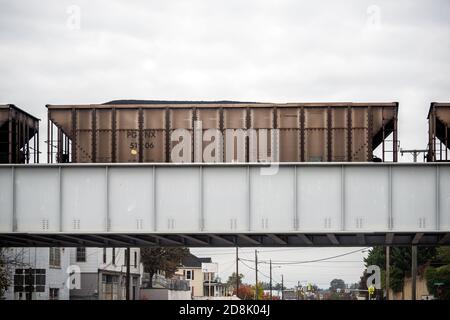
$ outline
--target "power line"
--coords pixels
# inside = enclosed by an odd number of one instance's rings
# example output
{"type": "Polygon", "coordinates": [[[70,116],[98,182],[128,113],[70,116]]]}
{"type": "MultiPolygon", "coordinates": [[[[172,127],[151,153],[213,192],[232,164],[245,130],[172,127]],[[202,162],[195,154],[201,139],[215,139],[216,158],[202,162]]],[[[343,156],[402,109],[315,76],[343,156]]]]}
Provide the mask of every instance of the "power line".
{"type": "MultiPolygon", "coordinates": [[[[245,266],[250,269],[254,271],[256,270],[255,268],[248,265],[243,261],[241,260],[243,259],[239,258],[239,261],[245,266]]],[[[269,276],[265,274],[259,270],[258,269],[258,274],[260,274],[269,279],[270,279],[270,276],[269,276]]],[[[279,280],[278,282],[280,282],[279,280]]]]}
{"type": "MultiPolygon", "coordinates": [[[[316,248],[282,248],[280,249],[274,249],[266,250],[262,249],[257,251],[261,253],[277,252],[294,251],[305,250],[318,249],[316,248]]],[[[209,256],[228,255],[233,255],[235,254],[234,250],[233,252],[207,253],[198,254],[198,256],[209,256]]],[[[253,253],[253,249],[243,249],[239,250],[240,254],[249,254],[253,253]],[[250,251],[245,251],[248,250],[250,251]]],[[[205,250],[207,248],[195,248],[193,249],[205,250]]]]}
{"type": "MultiPolygon", "coordinates": [[[[328,261],[323,261],[321,262],[328,263],[362,263],[365,261],[359,260],[344,260],[330,261],[326,260],[328,261]]],[[[279,263],[296,263],[299,261],[295,261],[289,260],[288,261],[280,260],[272,260],[272,263],[274,263],[274,261],[277,261],[279,263]]]]}
{"type": "MultiPolygon", "coordinates": [[[[360,249],[349,252],[342,254],[334,256],[319,259],[300,261],[284,262],[280,262],[276,263],[272,262],[272,264],[281,265],[289,265],[302,264],[318,262],[329,260],[337,258],[366,250],[369,248],[363,248],[365,249],[360,249]]],[[[240,258],[240,260],[244,260],[250,262],[254,262],[254,260],[248,259],[240,258]]],[[[260,263],[264,263],[268,263],[267,259],[266,261],[261,260],[260,263]]]]}
{"type": "MultiPolygon", "coordinates": [[[[256,269],[255,268],[250,266],[245,263],[246,262],[241,261],[243,265],[244,264],[247,267],[254,271],[256,271],[256,269]]],[[[258,274],[260,274],[269,279],[270,279],[270,276],[268,276],[259,270],[258,269],[258,274]]]]}
{"type": "Polygon", "coordinates": [[[312,264],[304,265],[294,264],[291,264],[287,265],[283,265],[283,267],[288,268],[294,267],[297,268],[304,268],[307,270],[311,269],[312,268],[321,268],[330,269],[330,268],[334,270],[337,269],[361,269],[362,266],[360,265],[354,265],[348,266],[340,265],[336,266],[324,265],[312,264]]]}

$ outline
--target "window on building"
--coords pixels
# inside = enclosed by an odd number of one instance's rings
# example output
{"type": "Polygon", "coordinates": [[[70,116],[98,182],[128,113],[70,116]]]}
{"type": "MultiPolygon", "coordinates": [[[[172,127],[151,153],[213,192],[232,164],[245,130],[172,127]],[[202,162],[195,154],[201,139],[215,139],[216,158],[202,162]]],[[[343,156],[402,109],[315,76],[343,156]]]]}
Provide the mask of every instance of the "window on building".
{"type": "Polygon", "coordinates": [[[186,273],[186,279],[189,280],[194,280],[194,270],[187,270],[186,273]]]}
{"type": "Polygon", "coordinates": [[[50,248],[49,255],[49,266],[52,267],[61,267],[61,249],[59,248],[50,248]]]}
{"type": "Polygon", "coordinates": [[[29,268],[27,269],[16,269],[15,273],[13,278],[14,292],[25,292],[29,291],[40,292],[45,292],[46,276],[46,269],[35,269],[29,268]]]}
{"type": "Polygon", "coordinates": [[[103,274],[102,277],[102,283],[106,283],[109,284],[114,283],[118,283],[119,281],[119,276],[106,274],[103,274]]]}
{"type": "Polygon", "coordinates": [[[103,248],[103,263],[106,264],[107,257],[106,254],[106,248],[103,248]]]}
{"type": "Polygon", "coordinates": [[[86,248],[84,247],[80,247],[76,248],[76,262],[86,262],[86,248]]]}
{"type": "Polygon", "coordinates": [[[59,300],[59,288],[50,288],[49,291],[49,300],[59,300]]]}
{"type": "Polygon", "coordinates": [[[134,268],[137,268],[137,253],[138,252],[134,251],[134,268]]]}
{"type": "Polygon", "coordinates": [[[115,265],[115,259],[116,257],[115,252],[115,248],[112,248],[112,264],[115,265]]]}

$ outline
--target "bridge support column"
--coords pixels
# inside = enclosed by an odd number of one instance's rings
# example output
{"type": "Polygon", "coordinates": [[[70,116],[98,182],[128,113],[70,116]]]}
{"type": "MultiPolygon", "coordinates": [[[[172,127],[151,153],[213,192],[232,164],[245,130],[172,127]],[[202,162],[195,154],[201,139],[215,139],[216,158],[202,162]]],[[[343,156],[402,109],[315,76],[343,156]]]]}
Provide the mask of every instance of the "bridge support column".
{"type": "Polygon", "coordinates": [[[386,296],[386,300],[388,300],[390,299],[390,295],[389,291],[390,287],[390,246],[386,246],[386,273],[385,282],[386,296]]]}
{"type": "Polygon", "coordinates": [[[125,252],[126,256],[126,300],[130,300],[130,255],[130,248],[128,247],[125,252]]]}
{"type": "Polygon", "coordinates": [[[414,300],[416,300],[416,288],[417,268],[417,247],[418,246],[414,245],[412,247],[412,252],[411,256],[412,262],[411,268],[412,276],[412,295],[411,299],[414,300]]]}

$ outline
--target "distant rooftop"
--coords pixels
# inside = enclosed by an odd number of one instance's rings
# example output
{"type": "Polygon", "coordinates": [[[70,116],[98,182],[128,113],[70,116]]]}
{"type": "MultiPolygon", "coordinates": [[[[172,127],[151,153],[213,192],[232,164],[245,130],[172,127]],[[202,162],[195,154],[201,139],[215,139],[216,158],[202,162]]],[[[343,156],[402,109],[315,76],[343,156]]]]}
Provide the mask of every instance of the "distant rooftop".
{"type": "Polygon", "coordinates": [[[194,255],[190,253],[182,259],[182,266],[184,267],[201,268],[201,264],[204,263],[211,263],[212,261],[212,259],[210,257],[202,258],[197,257],[194,255]]]}

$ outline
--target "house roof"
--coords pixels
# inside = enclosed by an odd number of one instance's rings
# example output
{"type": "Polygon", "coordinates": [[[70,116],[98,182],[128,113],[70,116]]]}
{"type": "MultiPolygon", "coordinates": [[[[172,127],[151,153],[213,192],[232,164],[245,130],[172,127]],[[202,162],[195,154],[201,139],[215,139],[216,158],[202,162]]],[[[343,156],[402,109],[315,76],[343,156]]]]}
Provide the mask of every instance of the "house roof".
{"type": "Polygon", "coordinates": [[[211,263],[212,261],[212,259],[210,257],[200,258],[190,253],[187,256],[183,257],[181,263],[183,267],[187,267],[200,268],[202,263],[211,263]]]}

